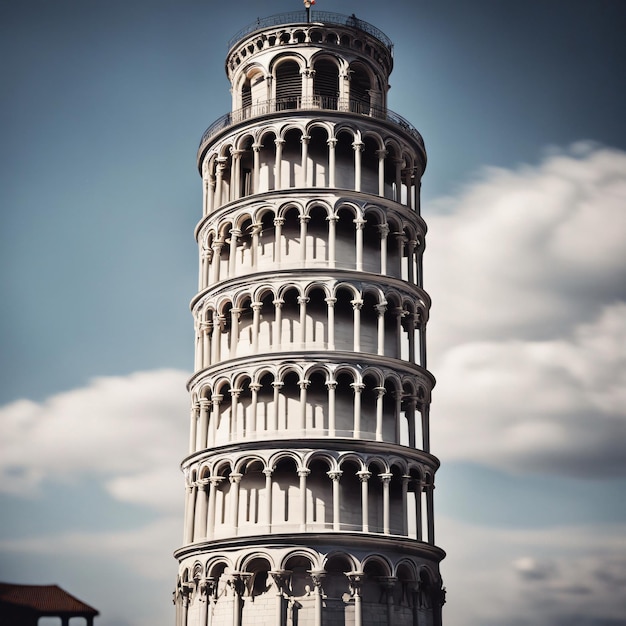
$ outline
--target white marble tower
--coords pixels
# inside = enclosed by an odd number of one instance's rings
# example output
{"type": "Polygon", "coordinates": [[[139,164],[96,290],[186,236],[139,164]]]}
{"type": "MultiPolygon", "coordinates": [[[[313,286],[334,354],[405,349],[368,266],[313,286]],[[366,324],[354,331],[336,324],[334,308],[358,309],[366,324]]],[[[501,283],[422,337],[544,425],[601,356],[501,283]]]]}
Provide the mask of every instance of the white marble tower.
{"type": "Polygon", "coordinates": [[[431,300],[423,289],[422,262],[426,226],[420,215],[420,181],[427,162],[422,137],[410,123],[387,109],[388,78],[393,68],[392,43],[380,30],[355,17],[309,10],[258,20],[232,38],[225,66],[232,88],[232,111],[212,124],[201,139],[197,160],[203,183],[203,212],[195,232],[199,248],[199,290],[191,304],[196,330],[195,371],[190,380],[191,409],[189,453],[182,463],[186,484],[184,540],[175,555],[180,563],[174,599],[178,626],[440,626],[444,594],[438,566],[444,554],[434,541],[433,489],[438,460],[429,451],[429,406],[434,380],[426,365],[426,328],[431,300]]]}

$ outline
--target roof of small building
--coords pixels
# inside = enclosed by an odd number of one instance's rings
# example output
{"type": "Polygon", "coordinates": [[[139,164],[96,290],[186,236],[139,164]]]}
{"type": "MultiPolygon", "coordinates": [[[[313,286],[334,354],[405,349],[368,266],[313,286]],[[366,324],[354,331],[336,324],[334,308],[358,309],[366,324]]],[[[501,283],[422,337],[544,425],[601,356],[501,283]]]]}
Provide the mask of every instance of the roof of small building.
{"type": "Polygon", "coordinates": [[[73,614],[79,616],[91,615],[95,616],[99,614],[97,610],[76,598],[56,585],[26,585],[7,583],[0,583],[0,607],[29,610],[45,615],[73,614]]]}

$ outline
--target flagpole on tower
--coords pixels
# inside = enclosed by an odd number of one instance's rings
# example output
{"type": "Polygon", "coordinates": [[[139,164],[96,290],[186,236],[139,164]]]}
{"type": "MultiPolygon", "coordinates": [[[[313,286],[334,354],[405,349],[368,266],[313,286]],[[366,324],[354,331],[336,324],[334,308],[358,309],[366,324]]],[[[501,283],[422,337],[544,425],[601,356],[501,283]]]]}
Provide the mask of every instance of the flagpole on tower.
{"type": "Polygon", "coordinates": [[[310,12],[311,6],[315,4],[315,0],[303,0],[304,5],[306,10],[307,18],[307,23],[311,22],[310,21],[310,12]]]}

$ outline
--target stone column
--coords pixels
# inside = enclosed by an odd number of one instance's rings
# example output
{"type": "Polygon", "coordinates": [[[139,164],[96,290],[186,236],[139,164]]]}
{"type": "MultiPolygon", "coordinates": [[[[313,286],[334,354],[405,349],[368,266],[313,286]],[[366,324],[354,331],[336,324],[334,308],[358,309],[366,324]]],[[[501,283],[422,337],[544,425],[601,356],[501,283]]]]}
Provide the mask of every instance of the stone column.
{"type": "Polygon", "coordinates": [[[198,504],[196,514],[197,514],[194,532],[194,541],[197,541],[206,538],[207,532],[207,507],[208,501],[207,487],[209,480],[198,480],[198,490],[197,494],[198,504]]]}
{"type": "Polygon", "coordinates": [[[381,577],[379,580],[382,587],[383,587],[385,594],[387,609],[387,626],[394,626],[393,621],[393,594],[397,578],[393,577],[381,577]]]}
{"type": "Polygon", "coordinates": [[[196,449],[196,442],[197,424],[200,406],[199,402],[194,402],[191,408],[190,415],[190,427],[189,450],[189,454],[195,453],[196,449]]]}
{"type": "Polygon", "coordinates": [[[362,307],[364,303],[363,300],[355,299],[350,301],[353,307],[353,327],[354,331],[353,336],[353,350],[356,352],[360,352],[360,312],[362,307]]]}
{"type": "Polygon", "coordinates": [[[335,346],[335,332],[334,309],[334,304],[336,303],[337,299],[333,297],[328,297],[330,298],[325,298],[325,302],[326,302],[328,306],[327,313],[327,321],[328,343],[328,349],[333,350],[335,346]]]}
{"type": "Polygon", "coordinates": [[[383,441],[383,408],[384,396],[386,392],[385,387],[375,387],[374,390],[377,394],[376,409],[376,441],[383,441]]]}
{"type": "Polygon", "coordinates": [[[260,311],[262,310],[263,304],[262,302],[254,302],[250,304],[253,311],[252,345],[252,349],[254,354],[258,353],[259,338],[260,318],[260,311]]]}
{"type": "Polygon", "coordinates": [[[242,233],[241,229],[235,228],[230,229],[231,239],[230,247],[229,266],[229,277],[233,278],[236,274],[236,266],[237,252],[238,240],[242,233]]]}
{"type": "Polygon", "coordinates": [[[306,341],[306,304],[309,302],[310,298],[303,296],[298,296],[297,300],[299,305],[299,343],[301,344],[301,348],[304,349],[306,341]]]}
{"type": "Polygon", "coordinates": [[[310,215],[299,215],[300,227],[300,239],[301,243],[300,248],[300,261],[305,265],[307,255],[306,254],[307,225],[310,220],[310,215]]]}
{"type": "Polygon", "coordinates": [[[215,535],[215,519],[216,497],[217,488],[224,479],[224,476],[211,476],[209,479],[210,483],[207,520],[207,539],[213,539],[215,535]]]}
{"type": "Polygon", "coordinates": [[[246,589],[247,583],[251,575],[250,573],[240,572],[233,572],[230,576],[228,583],[231,587],[233,592],[233,626],[241,626],[242,606],[242,597],[246,589]]]}
{"type": "Polygon", "coordinates": [[[390,231],[388,224],[385,223],[378,226],[378,230],[380,237],[380,261],[381,259],[380,272],[381,274],[386,275],[387,273],[387,245],[388,235],[390,231]]]}
{"type": "Polygon", "coordinates": [[[307,398],[307,389],[311,381],[304,379],[298,382],[300,389],[300,425],[299,423],[300,430],[303,437],[306,430],[306,420],[307,398]]]}
{"type": "Polygon", "coordinates": [[[286,570],[268,571],[272,579],[276,590],[275,611],[275,622],[276,626],[285,626],[285,618],[284,603],[283,599],[286,594],[286,589],[291,572],[286,570]]]}
{"type": "Polygon", "coordinates": [[[223,398],[223,394],[213,394],[212,399],[212,418],[210,422],[211,427],[210,430],[210,435],[208,439],[208,447],[214,447],[216,442],[218,423],[220,416],[220,404],[223,398]]]}
{"type": "Polygon", "coordinates": [[[433,483],[427,485],[425,490],[426,496],[427,517],[428,533],[428,543],[434,546],[435,542],[435,536],[434,513],[434,491],[435,487],[433,483]]]}
{"type": "Polygon", "coordinates": [[[231,498],[231,526],[233,530],[233,536],[238,536],[238,524],[239,502],[239,486],[243,475],[241,473],[233,472],[229,475],[229,479],[231,486],[229,493],[229,497],[231,498]]]}
{"type": "Polygon", "coordinates": [[[310,136],[304,134],[301,138],[302,150],[301,166],[302,170],[302,179],[300,185],[295,186],[308,187],[308,145],[310,140],[310,136]]]}
{"type": "Polygon", "coordinates": [[[258,438],[259,427],[257,414],[258,392],[262,386],[260,383],[253,382],[248,385],[251,391],[251,405],[250,412],[251,410],[252,423],[244,423],[244,430],[245,428],[244,436],[248,437],[251,435],[256,438],[258,438]]]}
{"type": "Polygon", "coordinates": [[[339,470],[326,472],[333,483],[333,530],[338,532],[341,528],[340,513],[340,479],[343,472],[339,470]]]}
{"type": "Polygon", "coordinates": [[[326,574],[326,572],[322,570],[310,570],[309,573],[313,582],[314,587],[313,591],[315,604],[315,611],[314,626],[322,626],[322,602],[324,597],[323,588],[323,580],[326,574]]]}
{"type": "Polygon", "coordinates": [[[278,298],[272,301],[275,307],[274,335],[275,336],[271,346],[270,346],[273,351],[277,351],[281,349],[282,343],[282,306],[284,303],[283,299],[278,298]]]}
{"type": "Polygon", "coordinates": [[[354,152],[354,161],[355,187],[355,191],[359,192],[361,191],[362,169],[361,156],[364,149],[364,143],[356,140],[352,145],[354,152]]]}
{"type": "Polygon", "coordinates": [[[265,468],[263,471],[265,478],[266,501],[265,516],[267,528],[267,533],[271,532],[272,516],[272,478],[273,468],[265,468]]]}
{"type": "Polygon", "coordinates": [[[361,599],[361,587],[365,573],[358,571],[353,571],[345,574],[348,578],[352,597],[354,600],[354,626],[363,626],[361,599]]]}
{"type": "Polygon", "coordinates": [[[333,269],[336,265],[336,224],[338,220],[338,216],[332,215],[327,218],[329,225],[328,243],[329,249],[329,267],[333,269]]]}
{"type": "Polygon", "coordinates": [[[366,221],[361,219],[356,219],[352,221],[355,223],[356,233],[356,271],[363,271],[363,232],[366,221]]]}
{"type": "Polygon", "coordinates": [[[361,437],[361,393],[366,386],[362,383],[355,383],[350,384],[354,391],[354,395],[353,438],[358,439],[361,437]]]}
{"type": "Polygon", "coordinates": [[[231,179],[230,200],[233,201],[239,199],[241,194],[241,157],[243,153],[243,150],[241,150],[230,148],[231,160],[231,179]]]}
{"type": "Polygon", "coordinates": [[[184,523],[185,531],[183,540],[185,544],[189,543],[193,541],[193,531],[195,512],[195,486],[186,481],[185,488],[186,493],[185,498],[185,521],[184,523]]]}
{"type": "Polygon", "coordinates": [[[276,147],[275,158],[275,189],[278,190],[282,189],[282,150],[285,143],[285,139],[275,139],[274,142],[276,147]]]}
{"type": "Polygon", "coordinates": [[[253,153],[253,193],[256,194],[260,192],[260,151],[263,146],[261,144],[255,143],[252,145],[253,153]]]}
{"type": "Polygon", "coordinates": [[[212,321],[206,321],[201,323],[201,327],[203,340],[202,360],[201,365],[203,369],[211,365],[211,335],[213,326],[212,321]]]}
{"type": "Polygon", "coordinates": [[[310,474],[310,470],[306,468],[300,468],[297,472],[299,479],[300,503],[300,532],[305,532],[306,530],[307,517],[306,500],[307,491],[306,484],[306,477],[310,474]]]}
{"type": "Polygon", "coordinates": [[[424,401],[421,409],[422,421],[422,428],[423,450],[425,452],[430,453],[430,439],[429,416],[429,405],[427,401],[424,401]]]}
{"type": "Polygon", "coordinates": [[[336,185],[335,183],[336,179],[336,167],[335,148],[338,141],[336,138],[330,138],[327,140],[328,150],[328,167],[329,171],[328,186],[333,189],[336,185]]]}
{"type": "Polygon", "coordinates": [[[376,311],[378,316],[377,321],[377,354],[380,356],[384,356],[385,352],[385,314],[387,310],[387,304],[385,303],[383,304],[379,304],[374,307],[376,311]]]}
{"type": "Polygon", "coordinates": [[[239,409],[239,397],[243,390],[240,388],[230,389],[231,397],[231,415],[229,431],[229,441],[237,440],[240,436],[243,430],[241,421],[241,417],[239,409]]]}
{"type": "Polygon", "coordinates": [[[384,186],[385,182],[385,159],[388,153],[386,149],[380,149],[375,152],[378,157],[378,194],[381,198],[385,196],[385,190],[384,186]]]}
{"type": "Polygon", "coordinates": [[[335,399],[337,383],[335,380],[326,382],[326,386],[328,390],[328,413],[329,411],[328,420],[329,430],[328,434],[330,437],[334,437],[336,433],[335,431],[336,427],[336,406],[335,399]]]}
{"type": "Polygon", "coordinates": [[[414,483],[416,506],[416,537],[418,541],[423,541],[423,531],[422,508],[422,497],[423,485],[421,480],[415,480],[414,483]]]}
{"type": "Polygon", "coordinates": [[[390,534],[390,517],[389,494],[389,486],[393,475],[390,473],[383,473],[378,475],[382,483],[383,489],[383,533],[387,535],[390,534]]]}
{"type": "Polygon", "coordinates": [[[275,228],[274,256],[274,260],[277,265],[280,266],[281,260],[282,238],[282,225],[284,225],[285,219],[283,218],[275,218],[273,221],[275,228]]]}
{"type": "Polygon", "coordinates": [[[408,537],[408,486],[411,479],[410,475],[404,475],[401,477],[402,483],[402,535],[408,537]]]}
{"type": "Polygon", "coordinates": [[[280,408],[279,403],[280,395],[280,391],[284,384],[283,382],[273,382],[272,386],[274,389],[273,405],[274,403],[272,419],[273,423],[272,426],[273,426],[272,430],[277,433],[279,429],[279,412],[280,408]]]}
{"type": "Polygon", "coordinates": [[[369,520],[368,497],[368,481],[372,473],[366,470],[357,471],[357,476],[359,477],[361,484],[362,515],[362,532],[369,532],[369,520]]]}
{"type": "Polygon", "coordinates": [[[219,208],[223,203],[223,177],[226,166],[228,159],[227,157],[221,156],[216,159],[217,165],[217,170],[215,192],[214,207],[219,208]]]}

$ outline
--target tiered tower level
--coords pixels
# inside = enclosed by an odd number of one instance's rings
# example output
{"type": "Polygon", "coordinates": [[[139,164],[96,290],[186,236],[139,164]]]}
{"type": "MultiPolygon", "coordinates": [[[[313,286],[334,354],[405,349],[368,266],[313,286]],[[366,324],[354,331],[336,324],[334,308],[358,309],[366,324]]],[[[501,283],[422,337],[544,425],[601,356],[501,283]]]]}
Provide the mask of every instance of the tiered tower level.
{"type": "Polygon", "coordinates": [[[429,451],[429,407],[434,380],[426,366],[426,329],[431,301],[423,288],[422,263],[426,226],[420,215],[420,181],[427,162],[422,137],[410,123],[387,109],[388,78],[393,67],[392,44],[378,29],[356,18],[315,11],[308,23],[306,13],[283,14],[255,22],[232,39],[225,68],[232,87],[232,111],[215,122],[203,135],[197,157],[203,184],[203,213],[196,229],[200,263],[199,290],[191,304],[196,330],[195,371],[190,380],[191,414],[189,453],[182,463],[186,484],[184,539],[176,554],[180,566],[174,597],[178,626],[440,626],[444,594],[438,566],[444,554],[434,541],[433,488],[438,461],[429,451]]]}

